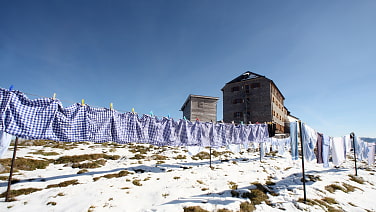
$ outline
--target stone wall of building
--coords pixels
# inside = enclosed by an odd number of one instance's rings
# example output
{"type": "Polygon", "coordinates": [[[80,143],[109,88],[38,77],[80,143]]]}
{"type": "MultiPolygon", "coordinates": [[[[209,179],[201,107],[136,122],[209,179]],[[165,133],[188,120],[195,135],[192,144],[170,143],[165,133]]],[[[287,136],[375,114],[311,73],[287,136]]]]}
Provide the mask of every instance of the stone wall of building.
{"type": "Polygon", "coordinates": [[[233,121],[236,123],[248,123],[250,122],[255,123],[272,122],[276,124],[276,133],[284,133],[287,114],[287,110],[284,105],[284,97],[276,86],[273,81],[263,76],[249,72],[236,78],[227,84],[222,88],[223,96],[223,122],[229,123],[233,121]]]}
{"type": "Polygon", "coordinates": [[[223,93],[223,116],[224,122],[228,123],[232,121],[239,124],[242,120],[245,123],[249,123],[250,120],[252,123],[259,122],[264,122],[271,121],[270,89],[270,83],[268,79],[262,78],[255,79],[228,84],[222,89],[223,93]]]}

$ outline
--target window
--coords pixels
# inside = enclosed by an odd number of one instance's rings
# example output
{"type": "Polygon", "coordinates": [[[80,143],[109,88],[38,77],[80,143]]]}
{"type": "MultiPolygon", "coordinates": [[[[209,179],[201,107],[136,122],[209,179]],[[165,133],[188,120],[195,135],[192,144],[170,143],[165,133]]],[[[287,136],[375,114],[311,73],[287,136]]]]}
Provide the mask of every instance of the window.
{"type": "Polygon", "coordinates": [[[254,88],[259,88],[260,87],[260,83],[252,83],[251,86],[252,90],[254,88]]]}
{"type": "Polygon", "coordinates": [[[245,85],[245,92],[248,93],[251,91],[248,89],[250,89],[249,85],[245,85]]]}
{"type": "Polygon", "coordinates": [[[204,102],[199,101],[198,104],[198,108],[203,108],[204,106],[204,102]]]}
{"type": "Polygon", "coordinates": [[[243,114],[242,112],[235,112],[234,114],[234,118],[242,118],[243,114]]]}
{"type": "Polygon", "coordinates": [[[240,89],[240,87],[238,86],[234,86],[236,87],[232,87],[231,91],[233,92],[241,90],[240,89]]]}
{"type": "Polygon", "coordinates": [[[233,99],[233,104],[243,103],[243,99],[233,99]]]}

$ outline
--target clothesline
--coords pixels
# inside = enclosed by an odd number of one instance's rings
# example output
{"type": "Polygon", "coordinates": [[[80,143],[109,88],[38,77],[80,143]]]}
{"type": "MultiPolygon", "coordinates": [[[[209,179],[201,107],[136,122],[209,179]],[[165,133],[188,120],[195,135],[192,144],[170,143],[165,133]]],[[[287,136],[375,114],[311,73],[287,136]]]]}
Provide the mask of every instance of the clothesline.
{"type": "MultiPolygon", "coordinates": [[[[346,161],[346,156],[355,149],[356,158],[360,161],[368,159],[368,164],[371,165],[374,163],[375,151],[375,139],[358,137],[359,136],[354,136],[354,141],[351,141],[350,134],[343,136],[338,137],[334,137],[328,136],[318,132],[306,124],[302,122],[301,136],[302,136],[304,155],[305,160],[310,161],[316,160],[317,163],[322,164],[325,168],[329,168],[329,161],[330,157],[332,158],[331,162],[335,167],[339,166],[346,161]]],[[[291,122],[290,125],[291,150],[293,161],[298,159],[297,143],[298,131],[296,122],[291,122]]]]}
{"type": "Polygon", "coordinates": [[[31,100],[23,93],[19,91],[10,91],[0,88],[0,116],[1,114],[0,130],[4,131],[15,136],[32,139],[46,139],[58,141],[74,142],[79,141],[106,142],[109,141],[120,143],[127,143],[131,142],[148,143],[159,145],[215,146],[227,144],[240,144],[252,142],[263,142],[263,138],[268,138],[267,124],[235,125],[231,124],[204,122],[197,121],[193,122],[181,119],[175,121],[174,119],[163,117],[161,120],[154,116],[144,115],[140,118],[137,114],[128,112],[124,113],[105,108],[96,108],[86,104],[82,105],[77,103],[68,107],[64,108],[59,99],[43,98],[31,100]]]}
{"type": "MultiPolygon", "coordinates": [[[[48,98],[52,99],[55,97],[48,97],[35,94],[28,93],[26,92],[21,92],[26,95],[33,96],[41,98],[48,98]]],[[[153,114],[153,116],[154,116],[158,118],[162,118],[164,117],[176,119],[180,119],[181,118],[170,117],[170,114],[165,115],[167,116],[160,115],[156,115],[151,111],[149,112],[153,114]]],[[[69,100],[65,100],[59,99],[59,101],[63,103],[63,102],[71,104],[77,104],[77,102],[69,100]]],[[[124,110],[120,109],[116,109],[116,111],[126,113],[131,111],[124,110]]],[[[91,105],[92,107],[101,108],[106,108],[108,107],[99,106],[95,105],[91,105]]],[[[111,102],[110,105],[112,104],[111,102]]],[[[1,89],[1,85],[0,87],[1,89]]],[[[132,109],[134,109],[133,107],[132,109]]],[[[215,119],[214,121],[216,121],[215,119]]]]}
{"type": "MultiPolygon", "coordinates": [[[[153,116],[144,114],[140,117],[138,114],[128,112],[124,113],[110,109],[93,107],[87,104],[83,105],[77,103],[65,108],[62,105],[60,100],[51,98],[42,98],[31,100],[23,93],[19,91],[11,91],[0,88],[0,130],[15,136],[30,139],[44,139],[69,142],[89,141],[99,143],[105,142],[128,143],[148,143],[161,146],[207,146],[214,147],[227,146],[233,144],[247,146],[252,142],[265,143],[269,137],[268,129],[266,124],[235,125],[231,124],[204,122],[192,122],[182,119],[176,121],[170,118],[153,116]]],[[[323,152],[325,152],[325,166],[327,166],[327,153],[330,149],[336,165],[340,164],[343,160],[342,155],[336,152],[339,148],[338,143],[343,141],[331,141],[329,136],[323,136],[319,145],[318,133],[303,122],[302,127],[302,135],[306,161],[317,159],[319,163],[324,163],[323,152]]],[[[293,160],[297,160],[297,122],[290,122],[291,133],[290,138],[291,152],[293,160]]],[[[364,158],[361,151],[367,151],[361,139],[357,138],[359,158],[364,158]]],[[[348,152],[352,148],[348,145],[343,148],[348,152]]],[[[347,135],[347,145],[350,139],[347,135]]]]}

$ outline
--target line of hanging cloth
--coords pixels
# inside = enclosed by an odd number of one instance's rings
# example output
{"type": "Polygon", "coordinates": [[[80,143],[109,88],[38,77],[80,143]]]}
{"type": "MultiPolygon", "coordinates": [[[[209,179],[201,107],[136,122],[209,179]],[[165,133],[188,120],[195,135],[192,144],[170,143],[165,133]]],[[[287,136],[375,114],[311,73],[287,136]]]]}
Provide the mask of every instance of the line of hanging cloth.
{"type": "MultiPolygon", "coordinates": [[[[306,124],[302,122],[302,136],[304,155],[305,160],[310,161],[316,160],[316,163],[323,164],[324,168],[328,168],[330,158],[333,165],[335,166],[339,166],[346,161],[346,155],[353,151],[354,147],[350,134],[344,136],[338,137],[332,137],[324,135],[318,132],[306,124]]],[[[355,149],[355,153],[357,160],[362,161],[367,161],[369,166],[374,163],[375,153],[375,149],[376,139],[370,138],[364,138],[355,136],[354,139],[355,149]]],[[[294,148],[294,143],[297,147],[297,135],[296,122],[294,123],[290,123],[291,132],[294,132],[294,134],[289,134],[292,142],[292,150],[293,160],[298,160],[297,155],[294,156],[293,152],[294,148]]]]}
{"type": "Polygon", "coordinates": [[[31,100],[23,93],[19,91],[9,91],[0,87],[0,130],[15,136],[28,139],[44,139],[68,142],[76,142],[87,141],[99,143],[105,142],[128,143],[147,143],[160,146],[210,146],[215,147],[226,146],[230,144],[240,144],[247,145],[251,142],[264,142],[264,139],[269,137],[268,128],[267,124],[236,125],[220,123],[200,122],[201,121],[191,122],[186,120],[180,119],[176,121],[170,118],[158,118],[154,116],[144,115],[140,117],[136,114],[131,112],[121,113],[115,110],[104,108],[95,108],[88,105],[75,104],[68,107],[63,107],[61,102],[57,99],[47,98],[42,98],[31,100]]]}

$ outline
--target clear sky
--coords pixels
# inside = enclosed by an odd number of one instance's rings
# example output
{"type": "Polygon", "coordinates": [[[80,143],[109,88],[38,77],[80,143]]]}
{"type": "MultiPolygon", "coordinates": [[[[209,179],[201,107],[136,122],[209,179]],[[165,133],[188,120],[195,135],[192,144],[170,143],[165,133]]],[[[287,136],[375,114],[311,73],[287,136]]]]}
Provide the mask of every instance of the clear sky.
{"type": "Polygon", "coordinates": [[[266,76],[273,80],[285,97],[285,105],[291,113],[315,129],[331,136],[341,136],[353,131],[360,136],[376,137],[376,82],[376,0],[235,0],[147,0],[44,0],[22,1],[0,0],[0,87],[7,88],[11,85],[23,92],[52,98],[54,92],[66,107],[85,98],[86,103],[93,106],[108,107],[111,101],[117,110],[130,111],[132,107],[140,114],[152,112],[159,116],[182,117],[181,107],[189,94],[220,97],[218,104],[218,120],[222,119],[222,86],[247,70],[266,76]]]}

